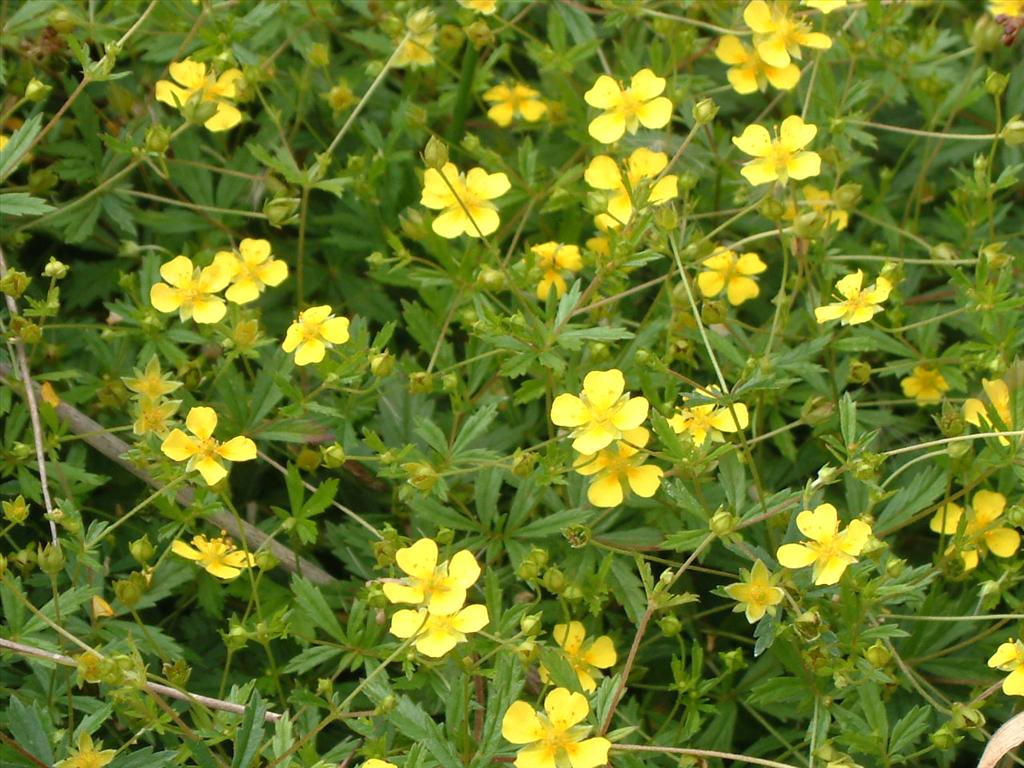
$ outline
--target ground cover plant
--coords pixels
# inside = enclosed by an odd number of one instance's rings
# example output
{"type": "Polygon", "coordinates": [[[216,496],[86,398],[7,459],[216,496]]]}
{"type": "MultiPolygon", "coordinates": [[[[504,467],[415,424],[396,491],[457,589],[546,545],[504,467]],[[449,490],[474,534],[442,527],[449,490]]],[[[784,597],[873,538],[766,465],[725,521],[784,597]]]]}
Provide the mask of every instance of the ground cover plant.
{"type": "Polygon", "coordinates": [[[1,0],[0,350],[0,760],[5,765],[81,768],[305,766],[566,768],[755,765],[788,768],[1017,765],[1024,696],[1024,361],[1024,125],[1023,2],[806,0],[153,0],[1,0]]]}

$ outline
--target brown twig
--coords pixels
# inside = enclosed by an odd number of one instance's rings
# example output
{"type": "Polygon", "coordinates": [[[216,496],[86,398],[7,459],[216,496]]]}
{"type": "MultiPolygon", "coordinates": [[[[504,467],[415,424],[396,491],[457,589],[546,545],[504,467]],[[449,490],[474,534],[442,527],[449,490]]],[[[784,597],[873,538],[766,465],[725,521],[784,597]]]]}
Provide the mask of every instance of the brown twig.
{"type": "MultiPolygon", "coordinates": [[[[161,684],[147,681],[142,687],[155,694],[194,704],[198,704],[210,709],[242,714],[246,711],[246,707],[236,703],[192,693],[161,684]]],[[[0,648],[23,656],[45,660],[68,667],[77,667],[77,661],[71,657],[9,640],[0,638],[0,648]]],[[[266,721],[275,722],[281,719],[282,715],[268,710],[264,716],[266,721]]]]}

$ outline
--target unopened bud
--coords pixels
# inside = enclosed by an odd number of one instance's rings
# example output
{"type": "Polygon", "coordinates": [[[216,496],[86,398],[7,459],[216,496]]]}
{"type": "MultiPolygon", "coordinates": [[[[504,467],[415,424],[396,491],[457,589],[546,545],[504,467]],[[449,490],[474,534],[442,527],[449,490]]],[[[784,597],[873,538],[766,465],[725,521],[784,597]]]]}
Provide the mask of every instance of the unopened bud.
{"type": "Polygon", "coordinates": [[[480,271],[477,276],[477,284],[489,291],[493,292],[503,290],[506,285],[506,281],[504,273],[500,270],[485,266],[480,271]]]}
{"type": "Polygon", "coordinates": [[[871,377],[872,369],[871,365],[865,361],[858,359],[854,359],[850,365],[850,379],[853,383],[860,384],[865,384],[869,382],[871,377]]]}
{"type": "Polygon", "coordinates": [[[1003,27],[987,14],[980,14],[972,31],[970,39],[973,46],[978,53],[988,53],[996,49],[1001,43],[1004,32],[1003,27]]]}
{"type": "Polygon", "coordinates": [[[0,292],[17,299],[24,293],[31,281],[31,279],[25,273],[15,269],[10,269],[0,282],[0,292]]]}
{"type": "Polygon", "coordinates": [[[521,633],[530,636],[534,636],[540,633],[542,629],[542,620],[540,614],[527,614],[520,619],[520,629],[521,633]]]}
{"type": "Polygon", "coordinates": [[[342,446],[336,442],[333,445],[327,446],[321,448],[321,456],[324,466],[329,469],[335,469],[340,467],[346,462],[346,455],[342,446]]]}
{"type": "Polygon", "coordinates": [[[474,47],[478,50],[493,44],[494,40],[494,34],[489,25],[481,19],[474,22],[465,28],[465,33],[474,47]]]}
{"type": "Polygon", "coordinates": [[[385,350],[374,355],[370,361],[370,370],[372,375],[378,378],[384,378],[391,374],[394,369],[395,359],[391,353],[385,350]]]}
{"type": "Polygon", "coordinates": [[[145,148],[147,152],[162,155],[166,152],[170,144],[171,130],[167,127],[158,123],[150,127],[145,134],[145,148]]]}
{"type": "Polygon", "coordinates": [[[301,200],[296,197],[276,197],[267,201],[263,207],[263,212],[272,226],[279,227],[291,223],[296,220],[296,216],[301,200]]]}
{"type": "Polygon", "coordinates": [[[759,211],[761,215],[770,220],[775,221],[782,219],[785,214],[786,209],[782,202],[774,197],[768,196],[763,199],[759,205],[759,211]]]}
{"type": "Polygon", "coordinates": [[[528,477],[532,473],[537,461],[537,455],[530,451],[524,451],[518,448],[513,455],[512,471],[515,476],[522,478],[528,477]]]}
{"type": "Polygon", "coordinates": [[[984,85],[986,92],[991,95],[998,98],[1004,93],[1008,84],[1009,77],[1002,73],[993,70],[989,70],[985,80],[984,85]]]}
{"type": "Polygon", "coordinates": [[[44,276],[52,279],[59,280],[67,276],[69,269],[67,265],[59,261],[55,258],[51,256],[43,271],[44,276]]]}
{"type": "Polygon", "coordinates": [[[435,470],[428,464],[421,462],[409,462],[401,465],[401,467],[407,474],[407,482],[418,490],[428,492],[435,486],[439,478],[435,470]]]}
{"type": "Polygon", "coordinates": [[[446,143],[435,136],[431,136],[424,149],[422,158],[426,167],[439,170],[449,161],[449,151],[446,143]]]}
{"type": "Polygon", "coordinates": [[[545,588],[550,592],[557,595],[562,593],[566,587],[566,581],[563,573],[557,568],[550,568],[545,571],[542,582],[545,588]]]}
{"type": "Polygon", "coordinates": [[[37,562],[41,571],[53,577],[62,570],[66,562],[65,558],[59,544],[48,543],[44,546],[40,545],[37,552],[37,562]]]}
{"type": "Polygon", "coordinates": [[[833,199],[837,206],[844,210],[851,210],[857,205],[861,198],[862,194],[862,189],[861,185],[854,183],[848,183],[839,187],[833,195],[833,199]]]}
{"type": "Polygon", "coordinates": [[[0,502],[3,512],[4,518],[14,525],[20,525],[27,519],[29,512],[29,507],[22,495],[18,495],[14,500],[0,502]]]}
{"type": "Polygon", "coordinates": [[[692,116],[695,122],[702,125],[713,122],[718,112],[718,107],[713,99],[709,98],[705,98],[695,104],[692,111],[692,116]]]}
{"type": "Polygon", "coordinates": [[[36,78],[32,78],[29,82],[26,87],[24,95],[27,101],[37,103],[45,99],[52,90],[52,86],[44,83],[36,78]]]}
{"type": "Polygon", "coordinates": [[[433,390],[434,384],[433,377],[431,373],[424,371],[420,371],[410,374],[408,387],[411,394],[425,394],[429,393],[433,390]]]}
{"type": "Polygon", "coordinates": [[[155,548],[146,534],[141,537],[129,543],[129,551],[133,558],[141,565],[145,566],[155,556],[155,548]]]}
{"type": "Polygon", "coordinates": [[[321,69],[326,68],[330,62],[330,52],[328,47],[322,43],[315,43],[310,48],[308,52],[308,60],[312,66],[321,69]]]}
{"type": "Polygon", "coordinates": [[[877,669],[884,668],[889,662],[891,658],[891,653],[879,639],[870,647],[865,651],[864,655],[871,665],[877,669]]]}
{"type": "Polygon", "coordinates": [[[1006,144],[1013,146],[1024,144],[1024,117],[1017,115],[1008,120],[1004,127],[1001,135],[1006,144]]]}
{"type": "Polygon", "coordinates": [[[678,617],[673,614],[667,614],[658,620],[658,626],[663,636],[668,637],[674,637],[678,635],[682,628],[682,623],[678,617]]]}

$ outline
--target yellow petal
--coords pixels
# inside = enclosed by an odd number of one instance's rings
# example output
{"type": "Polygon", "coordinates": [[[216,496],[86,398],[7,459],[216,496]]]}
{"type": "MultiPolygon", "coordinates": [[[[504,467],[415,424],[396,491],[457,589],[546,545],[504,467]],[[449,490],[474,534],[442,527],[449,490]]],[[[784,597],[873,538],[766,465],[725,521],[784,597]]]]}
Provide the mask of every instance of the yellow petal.
{"type": "Polygon", "coordinates": [[[547,113],[548,107],[542,100],[536,99],[530,99],[520,102],[519,107],[520,114],[527,122],[534,122],[538,121],[547,113]]]}
{"type": "Polygon", "coordinates": [[[851,559],[838,555],[833,555],[827,559],[823,564],[820,560],[815,566],[814,573],[814,581],[815,585],[824,586],[834,585],[839,581],[849,564],[851,559]]]}
{"type": "Polygon", "coordinates": [[[175,461],[183,461],[192,457],[199,450],[199,445],[197,441],[187,435],[179,429],[174,429],[161,444],[161,451],[167,456],[175,461]]]}
{"type": "Polygon", "coordinates": [[[228,130],[234,127],[240,123],[242,118],[241,112],[234,106],[226,102],[218,102],[216,113],[204,123],[204,127],[211,132],[220,132],[228,130]]]}
{"type": "Polygon", "coordinates": [[[991,668],[1000,668],[1017,662],[1019,658],[1018,648],[1012,639],[1007,642],[1001,644],[987,662],[987,666],[991,668]]]}
{"type": "Polygon", "coordinates": [[[449,209],[433,220],[432,227],[433,231],[440,236],[449,239],[454,239],[465,233],[472,232],[476,235],[476,229],[461,207],[449,209]]]}
{"type": "Polygon", "coordinates": [[[831,504],[826,503],[818,506],[812,511],[806,510],[799,513],[796,519],[797,526],[801,533],[809,539],[816,541],[828,539],[835,535],[838,528],[838,516],[836,508],[831,504]]]}
{"type": "Polygon", "coordinates": [[[217,94],[225,98],[232,99],[236,98],[237,92],[237,83],[243,78],[243,74],[238,68],[232,68],[225,71],[219,76],[213,89],[217,94]]]}
{"type": "Polygon", "coordinates": [[[557,768],[556,762],[555,753],[551,748],[543,744],[537,746],[523,749],[519,751],[514,762],[515,768],[557,768]]]}
{"type": "Polygon", "coordinates": [[[649,193],[647,202],[653,205],[658,205],[674,198],[678,195],[678,177],[675,175],[667,175],[654,184],[649,193]]]}
{"type": "Polygon", "coordinates": [[[211,437],[218,423],[218,418],[216,413],[212,408],[206,407],[192,407],[186,418],[186,425],[190,432],[202,441],[211,437]]]}
{"type": "Polygon", "coordinates": [[[649,410],[649,402],[643,397],[638,396],[625,401],[616,411],[611,420],[614,427],[623,432],[637,428],[646,420],[649,410]]]}
{"type": "Polygon", "coordinates": [[[578,621],[571,621],[567,624],[556,624],[552,631],[552,636],[558,645],[564,649],[568,654],[573,655],[578,654],[586,635],[584,625],[578,621]]]}
{"type": "Polygon", "coordinates": [[[765,66],[765,74],[768,81],[774,88],[781,90],[791,90],[797,85],[800,79],[800,68],[791,62],[789,65],[781,68],[765,66]]]}
{"type": "Polygon", "coordinates": [[[729,69],[726,74],[730,84],[736,92],[742,95],[753,93],[759,90],[760,84],[758,79],[756,66],[746,66],[742,67],[734,67],[729,69]]]}
{"type": "Polygon", "coordinates": [[[288,274],[288,268],[287,263],[281,260],[270,260],[256,270],[258,277],[265,285],[272,286],[277,286],[287,278],[288,274]]]}
{"type": "Polygon", "coordinates": [[[608,446],[618,435],[599,423],[593,423],[579,431],[572,444],[573,448],[580,453],[586,455],[594,454],[608,446]]]}
{"type": "Polygon", "coordinates": [[[454,187],[459,175],[457,167],[451,163],[446,163],[443,167],[441,172],[433,168],[428,169],[424,175],[424,186],[421,198],[421,204],[431,209],[440,210],[448,207],[455,203],[451,190],[445,181],[446,177],[454,187]]]}
{"type": "Polygon", "coordinates": [[[580,742],[566,744],[565,749],[570,761],[572,768],[598,768],[607,764],[610,745],[608,740],[602,737],[595,737],[580,742]]]}
{"type": "Polygon", "coordinates": [[[589,711],[589,706],[586,698],[581,693],[571,692],[565,688],[556,688],[547,694],[544,703],[544,707],[552,726],[558,731],[564,731],[582,721],[587,715],[589,711]]]}
{"type": "Polygon", "coordinates": [[[303,328],[300,323],[294,323],[287,329],[285,338],[282,343],[282,349],[287,353],[293,352],[298,346],[304,337],[303,328]]]}
{"type": "Polygon", "coordinates": [[[591,121],[588,127],[589,134],[598,141],[605,144],[610,144],[619,140],[626,131],[626,119],[618,112],[604,114],[591,121]]]}
{"type": "Polygon", "coordinates": [[[793,156],[787,161],[786,166],[788,177],[795,180],[800,180],[816,176],[820,174],[821,157],[815,152],[805,151],[807,152],[801,152],[793,156]]]}
{"type": "Polygon", "coordinates": [[[621,371],[615,368],[604,371],[592,371],[585,376],[583,384],[583,391],[588,403],[594,408],[603,411],[608,410],[623,394],[625,383],[624,377],[621,371]]]}
{"type": "Polygon", "coordinates": [[[622,177],[618,164],[610,157],[606,155],[598,155],[591,160],[584,173],[584,179],[589,186],[601,190],[618,190],[622,185],[622,177]]]}
{"type": "Polygon", "coordinates": [[[708,297],[713,297],[718,295],[725,288],[725,279],[722,273],[715,271],[706,271],[698,274],[697,279],[698,286],[703,296],[708,297]]]}
{"type": "Polygon", "coordinates": [[[192,280],[194,272],[194,266],[190,259],[184,256],[178,256],[160,266],[160,275],[168,284],[177,288],[181,288],[190,284],[192,280]]]}
{"type": "Polygon", "coordinates": [[[239,251],[244,261],[249,264],[258,264],[267,260],[271,253],[271,245],[268,240],[263,239],[243,238],[239,245],[239,251]]]}
{"type": "Polygon", "coordinates": [[[584,100],[591,106],[601,109],[614,109],[622,102],[622,93],[618,83],[612,78],[606,75],[602,75],[597,78],[593,87],[584,94],[584,100]]]}
{"type": "Polygon", "coordinates": [[[872,533],[869,525],[860,519],[854,519],[848,526],[840,537],[839,547],[845,553],[852,556],[858,555],[862,552],[868,541],[872,533]]]}
{"type": "Polygon", "coordinates": [[[655,494],[660,486],[663,470],[655,465],[645,465],[637,467],[633,467],[627,470],[626,474],[629,485],[633,492],[642,497],[649,498],[655,494]]]}
{"type": "Polygon", "coordinates": [[[962,507],[952,501],[941,506],[932,518],[929,525],[930,530],[936,533],[955,534],[964,511],[962,507]]]}
{"type": "Polygon", "coordinates": [[[752,252],[748,252],[741,255],[736,262],[736,271],[743,275],[753,275],[762,273],[767,269],[767,265],[763,262],[757,254],[752,252]]]}
{"type": "Polygon", "coordinates": [[[1003,692],[1008,695],[1024,696],[1024,663],[1022,663],[1005,678],[1002,685],[1003,692]]]}
{"type": "Polygon", "coordinates": [[[624,496],[621,484],[617,476],[609,474],[599,478],[591,483],[587,493],[588,501],[596,507],[603,508],[613,508],[622,503],[624,496]]]}
{"type": "Polygon", "coordinates": [[[756,50],[758,55],[766,65],[777,68],[785,68],[791,64],[791,57],[784,40],[781,36],[773,34],[761,41],[756,43],[756,50]]]}
{"type": "Polygon", "coordinates": [[[495,208],[488,206],[474,206],[469,209],[469,215],[464,226],[466,234],[471,237],[485,237],[496,231],[500,223],[500,217],[495,208]]]}
{"type": "Polygon", "coordinates": [[[637,110],[637,118],[644,127],[651,129],[660,129],[670,122],[672,115],[673,107],[671,101],[666,97],[658,97],[641,105],[637,110]]]}
{"type": "Polygon", "coordinates": [[[846,314],[847,308],[845,304],[833,303],[819,307],[814,310],[816,320],[818,324],[841,318],[846,314]]]}
{"type": "Polygon", "coordinates": [[[192,316],[195,322],[201,324],[210,324],[218,322],[225,316],[227,309],[223,300],[218,297],[206,295],[194,298],[192,304],[192,316]]]}
{"type": "Polygon", "coordinates": [[[450,560],[448,566],[448,576],[457,585],[463,588],[467,588],[473,585],[479,578],[481,570],[472,552],[468,550],[460,550],[450,560]]]}
{"type": "MultiPolygon", "coordinates": [[[[214,562],[206,565],[205,570],[212,575],[223,580],[232,580],[237,577],[241,573],[240,569],[231,566],[225,563],[214,562]]],[[[208,483],[212,485],[215,483],[208,483]]]]}
{"type": "Polygon", "coordinates": [[[715,49],[715,56],[723,63],[733,66],[746,64],[751,58],[750,51],[742,42],[739,38],[733,35],[725,35],[720,38],[715,49]]]}
{"type": "Polygon", "coordinates": [[[628,160],[629,178],[638,181],[642,179],[655,177],[668,165],[668,157],[665,153],[653,151],[642,147],[632,152],[628,160]]]}
{"type": "Polygon", "coordinates": [[[186,88],[195,89],[202,87],[205,83],[206,75],[206,64],[188,59],[181,62],[173,62],[169,65],[168,70],[172,78],[186,88]]]}
{"type": "Polygon", "coordinates": [[[657,76],[650,68],[644,68],[639,71],[631,78],[630,85],[630,89],[631,95],[635,98],[645,102],[654,99],[664,92],[666,85],[666,79],[657,76]]]}
{"type": "Polygon", "coordinates": [[[991,552],[997,556],[1005,558],[1013,556],[1019,550],[1021,539],[1020,534],[1016,530],[1006,527],[1001,527],[985,532],[984,539],[986,545],[991,552]]]}
{"type": "Polygon", "coordinates": [[[423,628],[427,614],[424,610],[415,610],[403,609],[398,611],[393,615],[389,631],[395,636],[401,639],[406,639],[414,636],[423,628]]]}
{"type": "Polygon", "coordinates": [[[975,513],[978,524],[983,527],[991,523],[1003,514],[1007,500],[1002,494],[986,490],[980,490],[973,496],[971,505],[975,513]]]}
{"type": "Polygon", "coordinates": [[[514,106],[509,102],[503,102],[495,105],[488,110],[487,117],[501,127],[506,127],[512,123],[515,112],[514,106]]]}
{"type": "Polygon", "coordinates": [[[347,318],[338,316],[327,320],[320,327],[320,336],[327,341],[333,344],[341,344],[349,341],[349,321],[347,318]]]}
{"type": "Polygon", "coordinates": [[[862,270],[857,270],[856,272],[846,276],[839,280],[836,284],[836,291],[846,299],[850,299],[858,295],[862,287],[864,274],[862,270]]]}
{"type": "Polygon", "coordinates": [[[193,466],[200,473],[207,485],[212,486],[219,482],[226,477],[228,473],[224,466],[210,456],[200,458],[193,466]]]}
{"type": "Polygon", "coordinates": [[[753,0],[744,8],[743,15],[743,19],[746,25],[751,28],[754,32],[761,34],[769,33],[774,31],[775,27],[768,4],[763,0],[753,0]]]}
{"type": "Polygon", "coordinates": [[[473,604],[465,607],[456,614],[452,621],[452,626],[460,632],[467,634],[480,631],[486,627],[490,621],[486,606],[479,604],[473,604]]]}
{"type": "Polygon", "coordinates": [[[545,729],[532,706],[523,701],[515,701],[505,713],[502,720],[502,737],[513,744],[529,744],[540,740],[544,737],[545,729]]]}
{"type": "Polygon", "coordinates": [[[401,570],[412,577],[423,580],[427,580],[433,577],[437,565],[438,555],[438,546],[432,539],[422,538],[410,546],[398,549],[395,556],[396,563],[401,570]]]}
{"type": "Polygon", "coordinates": [[[425,595],[423,589],[419,586],[411,586],[387,581],[382,584],[382,590],[385,596],[390,602],[400,604],[404,603],[409,604],[417,604],[423,602],[425,595]]]}
{"type": "Polygon", "coordinates": [[[591,417],[588,408],[579,397],[568,393],[563,393],[555,398],[551,406],[550,418],[555,425],[565,427],[577,427],[587,423],[591,417]]]}
{"type": "Polygon", "coordinates": [[[225,294],[225,298],[232,303],[241,304],[249,303],[259,298],[260,294],[260,287],[254,280],[246,278],[239,281],[230,286],[225,294]]]}
{"type": "Polygon", "coordinates": [[[302,342],[297,348],[294,361],[296,365],[302,366],[322,361],[326,353],[326,348],[322,341],[315,339],[311,339],[302,342]]]}
{"type": "Polygon", "coordinates": [[[617,654],[613,642],[609,636],[600,636],[593,642],[585,652],[583,656],[583,661],[590,666],[602,669],[607,669],[613,667],[617,660],[617,654]]]}
{"type": "Polygon", "coordinates": [[[783,567],[794,569],[802,568],[812,564],[817,560],[817,553],[809,548],[801,544],[784,544],[777,549],[776,558],[783,567]]]}
{"type": "Polygon", "coordinates": [[[179,540],[173,540],[171,547],[172,552],[184,558],[195,561],[200,559],[204,556],[200,552],[191,546],[184,542],[179,540]]]}
{"type": "Polygon", "coordinates": [[[741,175],[751,184],[755,186],[773,182],[780,178],[778,171],[774,162],[770,160],[756,160],[743,166],[740,171],[741,175]]]}
{"type": "Polygon", "coordinates": [[[781,125],[779,139],[780,145],[789,152],[796,152],[802,149],[813,140],[817,132],[817,127],[812,124],[806,124],[800,116],[793,115],[786,118],[781,125]]]}
{"type": "Polygon", "coordinates": [[[445,589],[432,591],[426,606],[432,616],[450,616],[460,610],[465,604],[467,597],[467,590],[452,584],[445,589]]]}
{"type": "Polygon", "coordinates": [[[814,32],[798,34],[796,39],[799,45],[817,49],[828,49],[832,47],[832,41],[830,37],[824,33],[814,32]]]}
{"type": "Polygon", "coordinates": [[[748,277],[739,276],[735,276],[728,282],[727,296],[729,303],[735,307],[751,299],[756,298],[759,294],[759,286],[754,280],[748,277]]]}
{"type": "Polygon", "coordinates": [[[477,197],[486,200],[491,200],[501,196],[508,192],[511,187],[510,182],[506,174],[501,172],[489,174],[481,168],[475,167],[468,172],[466,179],[467,190],[477,197]]]}
{"type": "Polygon", "coordinates": [[[151,304],[157,311],[167,313],[176,311],[181,307],[183,298],[181,291],[164,283],[156,283],[151,287],[150,294],[150,300],[151,304]]]}
{"type": "Polygon", "coordinates": [[[416,650],[431,658],[441,658],[450,651],[460,642],[465,640],[465,636],[447,629],[435,628],[430,628],[414,642],[416,650]]]}
{"type": "Polygon", "coordinates": [[[155,96],[158,101],[174,108],[179,108],[185,104],[191,96],[194,91],[180,87],[169,81],[161,80],[156,83],[155,96]]]}
{"type": "Polygon", "coordinates": [[[252,460],[257,457],[257,449],[255,443],[248,437],[240,436],[231,439],[220,445],[217,450],[217,454],[228,461],[237,462],[252,460]]]}

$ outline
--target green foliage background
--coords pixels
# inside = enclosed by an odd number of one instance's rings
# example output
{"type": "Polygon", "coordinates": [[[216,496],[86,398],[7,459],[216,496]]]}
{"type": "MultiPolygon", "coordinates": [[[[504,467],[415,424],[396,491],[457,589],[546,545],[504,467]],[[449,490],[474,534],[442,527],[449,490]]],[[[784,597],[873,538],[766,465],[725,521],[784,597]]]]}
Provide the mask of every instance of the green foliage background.
{"type": "Polygon", "coordinates": [[[83,731],[119,751],[111,766],[315,766],[387,757],[405,768],[511,762],[515,750],[500,737],[501,716],[515,698],[539,701],[538,659],[559,685],[578,685],[550,632],[572,618],[615,640],[620,660],[590,700],[594,726],[610,721],[613,766],[725,765],[714,749],[793,766],[968,765],[997,725],[1020,709],[985,663],[999,643],[1021,635],[1022,557],[988,558],[968,574],[927,522],[940,506],[987,488],[1008,497],[1007,525],[1023,526],[1021,440],[968,439],[960,407],[989,378],[1011,383],[1013,428],[1024,426],[1021,365],[1024,210],[1021,149],[1003,129],[1024,110],[1024,65],[978,2],[866,2],[811,21],[835,38],[832,50],[806,53],[796,90],[738,96],[713,53],[718,31],[742,29],[741,3],[640,0],[512,2],[486,17],[451,2],[3,1],[2,22],[2,245],[6,266],[33,279],[3,318],[0,497],[30,502],[28,522],[3,521],[0,638],[79,659],[76,669],[0,648],[0,759],[11,765],[50,765],[67,756],[83,731]],[[680,199],[640,214],[601,257],[587,249],[584,270],[564,297],[538,303],[527,247],[550,240],[585,245],[602,204],[581,179],[587,161],[608,150],[590,139],[584,93],[605,70],[623,80],[645,66],[668,78],[674,122],[622,141],[679,155],[680,199]],[[615,367],[652,403],[653,460],[668,472],[658,495],[604,511],[590,506],[568,441],[547,418],[554,396],[577,391],[586,372],[615,367]],[[394,576],[394,550],[423,535],[475,552],[485,571],[472,596],[487,605],[492,623],[442,660],[428,662],[391,637],[378,578],[394,576]],[[826,501],[871,523],[878,542],[835,587],[814,587],[804,572],[784,572],[789,601],[753,628],[721,589],[759,557],[777,571],[776,547],[799,539],[794,514],[826,501]],[[156,437],[134,437],[127,378],[155,355],[181,388],[178,420],[195,404],[217,409],[220,433],[254,438],[262,457],[233,467],[228,485],[210,489],[162,455],[156,437]],[[267,238],[292,271],[288,281],[210,327],[157,313],[147,299],[161,264],[181,253],[202,264],[245,237],[267,238]],[[859,184],[846,231],[780,215],[800,185],[755,190],[738,174],[744,158],[729,141],[751,123],[772,124],[797,113],[819,127],[820,188],[859,184]],[[488,241],[438,238],[419,199],[429,138],[442,139],[454,163],[507,173],[513,189],[498,201],[503,226],[488,241]],[[183,56],[244,71],[240,127],[213,135],[153,99],[154,85],[183,56]],[[239,526],[242,519],[286,548],[242,576],[225,584],[169,552],[171,541],[239,526]],[[682,396],[717,381],[716,367],[752,417],[745,434],[699,449],[667,425],[682,396]],[[769,264],[758,298],[736,309],[700,296],[693,278],[714,246],[744,241],[769,264]],[[297,369],[279,343],[298,310],[323,303],[352,319],[352,338],[320,365],[297,369]],[[890,276],[897,289],[873,323],[847,328],[814,322],[837,279],[858,268],[890,276]],[[49,383],[62,404],[39,407],[62,559],[54,560],[15,340],[36,383],[49,383]],[[482,92],[509,77],[532,84],[551,105],[543,122],[500,128],[487,120],[482,92]],[[431,8],[439,29],[432,67],[387,69],[408,13],[431,8]],[[899,382],[923,361],[938,368],[951,387],[940,406],[922,408],[902,394],[899,382]],[[143,678],[246,706],[240,715],[144,693],[143,678]],[[100,682],[86,682],[85,648],[111,659],[100,682]],[[712,122],[696,125],[690,111],[705,97],[720,107],[712,122]],[[20,98],[33,77],[52,89],[38,100],[20,98]],[[51,257],[71,267],[62,280],[42,276],[51,257]],[[336,110],[326,97],[343,82],[353,98],[336,110]],[[97,617],[93,597],[105,598],[115,615],[97,617]],[[620,702],[629,647],[637,649],[620,702]]]}

